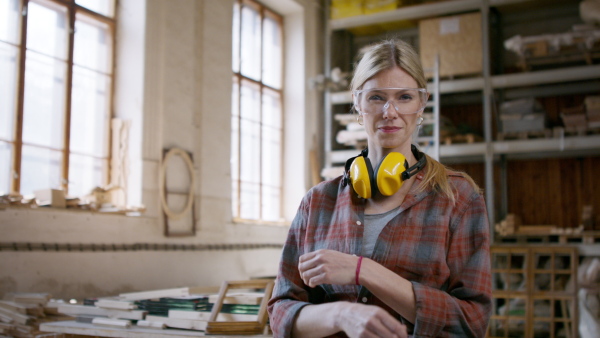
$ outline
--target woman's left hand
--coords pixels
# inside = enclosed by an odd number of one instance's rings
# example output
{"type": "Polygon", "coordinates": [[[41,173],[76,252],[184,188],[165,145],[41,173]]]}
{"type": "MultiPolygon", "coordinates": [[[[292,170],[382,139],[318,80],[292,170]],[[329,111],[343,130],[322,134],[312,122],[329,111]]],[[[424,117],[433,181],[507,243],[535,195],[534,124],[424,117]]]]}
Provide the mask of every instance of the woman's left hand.
{"type": "Polygon", "coordinates": [[[342,285],[355,284],[355,276],[358,260],[357,256],[347,254],[332,250],[322,249],[316,251],[304,254],[299,259],[298,268],[302,279],[305,284],[311,287],[315,287],[322,284],[331,284],[342,285]]]}

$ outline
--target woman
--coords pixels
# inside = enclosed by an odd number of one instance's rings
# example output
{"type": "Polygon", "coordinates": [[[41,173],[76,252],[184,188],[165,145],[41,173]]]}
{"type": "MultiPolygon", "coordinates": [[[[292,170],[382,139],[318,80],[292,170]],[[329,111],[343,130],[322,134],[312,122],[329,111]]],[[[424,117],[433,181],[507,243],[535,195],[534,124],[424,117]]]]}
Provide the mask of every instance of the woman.
{"type": "Polygon", "coordinates": [[[269,304],[270,323],[275,336],[322,337],[336,334],[354,337],[404,337],[408,335],[434,337],[484,337],[491,310],[491,287],[489,247],[489,230],[484,200],[477,186],[467,174],[451,171],[433,159],[419,152],[412,144],[412,135],[422,120],[422,114],[427,100],[426,81],[418,56],[411,46],[401,41],[386,41],[370,47],[356,66],[351,88],[360,124],[364,123],[368,136],[368,149],[347,163],[345,175],[315,186],[306,195],[291,226],[283,252],[275,289],[269,304]],[[398,167],[380,162],[390,154],[400,156],[396,159],[405,169],[399,189],[393,183],[379,182],[380,167],[398,167]],[[364,180],[364,172],[377,179],[364,180]],[[368,172],[370,162],[375,174],[368,172]]]}

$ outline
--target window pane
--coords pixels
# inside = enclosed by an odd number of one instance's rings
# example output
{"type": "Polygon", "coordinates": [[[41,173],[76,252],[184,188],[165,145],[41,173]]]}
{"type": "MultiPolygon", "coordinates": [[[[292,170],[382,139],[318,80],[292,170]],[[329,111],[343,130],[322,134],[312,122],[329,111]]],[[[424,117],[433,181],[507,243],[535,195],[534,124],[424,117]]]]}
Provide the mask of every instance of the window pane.
{"type": "Polygon", "coordinates": [[[240,49],[240,7],[237,1],[234,5],[233,16],[233,28],[232,49],[233,53],[232,58],[232,68],[234,72],[238,73],[239,71],[240,53],[239,55],[240,49]]]}
{"type": "Polygon", "coordinates": [[[26,195],[33,194],[36,190],[61,187],[61,164],[62,152],[24,145],[22,149],[21,178],[21,194],[26,195]]]}
{"type": "Polygon", "coordinates": [[[17,74],[17,60],[18,50],[16,47],[0,42],[0,74],[2,74],[0,77],[0,139],[8,140],[12,141],[14,137],[13,134],[15,110],[16,88],[17,82],[16,78],[17,74]]]}
{"type": "Polygon", "coordinates": [[[262,183],[276,187],[280,186],[281,178],[281,131],[278,129],[274,129],[269,127],[263,126],[262,133],[263,131],[262,140],[262,183]]]}
{"type": "Polygon", "coordinates": [[[260,114],[260,90],[259,86],[247,81],[243,81],[241,89],[241,97],[240,112],[242,119],[244,119],[259,122],[261,117],[260,114]]]}
{"type": "Polygon", "coordinates": [[[0,0],[0,41],[8,42],[14,44],[18,44],[19,37],[18,28],[20,27],[19,22],[20,17],[19,8],[19,0],[0,0]]]}
{"type": "Polygon", "coordinates": [[[259,87],[248,84],[243,82],[241,90],[241,98],[240,111],[241,115],[240,128],[241,145],[240,154],[241,174],[241,181],[248,182],[258,183],[260,179],[260,96],[259,87]]]}
{"type": "Polygon", "coordinates": [[[0,195],[3,195],[9,193],[11,176],[10,177],[11,167],[12,145],[9,143],[0,141],[0,164],[1,162],[0,169],[0,195]]]}
{"type": "Polygon", "coordinates": [[[269,221],[279,221],[281,217],[280,218],[281,198],[280,193],[280,189],[266,186],[263,186],[262,191],[262,219],[269,221]]]}
{"type": "Polygon", "coordinates": [[[232,211],[233,217],[239,217],[238,213],[238,209],[239,203],[238,205],[239,197],[238,193],[239,185],[239,180],[235,179],[232,179],[232,211]]]}
{"type": "Polygon", "coordinates": [[[88,9],[109,17],[112,17],[114,13],[114,0],[76,0],[77,4],[88,9]]]}
{"type": "Polygon", "coordinates": [[[241,48],[241,73],[243,75],[256,80],[260,80],[261,70],[261,65],[260,61],[261,53],[261,25],[259,13],[254,9],[247,6],[243,6],[242,11],[241,48]]]}
{"type": "Polygon", "coordinates": [[[276,188],[280,186],[281,182],[281,150],[282,138],[280,126],[280,117],[281,113],[278,94],[277,93],[265,90],[265,94],[263,97],[263,113],[262,136],[262,183],[276,188]]]}
{"type": "Polygon", "coordinates": [[[65,64],[52,58],[31,52],[27,52],[25,83],[23,142],[63,149],[63,137],[65,74],[65,64]]]}
{"type": "Polygon", "coordinates": [[[281,98],[279,93],[271,90],[265,89],[263,93],[263,104],[262,121],[263,125],[269,126],[275,128],[281,128],[282,124],[281,117],[282,119],[281,98]]]}
{"type": "Polygon", "coordinates": [[[264,21],[263,44],[263,83],[272,87],[279,89],[281,88],[282,66],[282,48],[281,43],[282,41],[280,27],[277,21],[267,16],[264,21]]]}
{"type": "Polygon", "coordinates": [[[90,155],[94,155],[98,157],[108,157],[108,136],[109,116],[108,112],[109,90],[109,77],[99,73],[76,66],[74,66],[73,78],[72,101],[70,147],[71,151],[84,153],[90,155]]]}
{"type": "Polygon", "coordinates": [[[232,179],[236,180],[240,178],[238,177],[239,155],[239,100],[239,82],[234,78],[233,86],[232,101],[232,108],[231,131],[231,161],[232,179]]]}
{"type": "Polygon", "coordinates": [[[241,156],[240,163],[242,163],[240,170],[241,180],[247,182],[259,182],[260,178],[260,123],[245,120],[241,120],[241,156]]]}
{"type": "Polygon", "coordinates": [[[66,59],[67,47],[67,19],[64,11],[59,11],[55,9],[51,9],[30,1],[29,5],[27,25],[27,48],[49,56],[53,56],[62,60],[66,59]]]}
{"type": "Polygon", "coordinates": [[[75,24],[74,47],[74,53],[73,58],[75,64],[100,72],[109,73],[110,66],[109,61],[109,55],[110,51],[109,46],[110,35],[107,25],[98,23],[93,25],[81,20],[77,20],[75,24]]]}
{"type": "Polygon", "coordinates": [[[242,182],[241,184],[240,213],[240,217],[246,219],[259,219],[259,214],[260,208],[259,201],[259,185],[255,183],[246,183],[242,182]]]}
{"type": "Polygon", "coordinates": [[[69,160],[69,188],[68,192],[70,196],[83,196],[87,195],[97,186],[104,186],[106,185],[104,173],[107,172],[108,161],[105,159],[99,159],[91,157],[74,154],[71,154],[69,160]]]}

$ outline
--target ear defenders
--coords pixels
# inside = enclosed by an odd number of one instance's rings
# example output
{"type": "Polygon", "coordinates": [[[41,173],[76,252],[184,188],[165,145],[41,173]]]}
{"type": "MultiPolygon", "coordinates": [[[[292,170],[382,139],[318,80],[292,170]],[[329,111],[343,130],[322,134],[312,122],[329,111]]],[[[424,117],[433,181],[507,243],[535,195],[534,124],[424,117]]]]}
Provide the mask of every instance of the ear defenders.
{"type": "Polygon", "coordinates": [[[385,196],[391,196],[399,190],[403,183],[422,169],[426,163],[426,158],[423,153],[418,150],[413,144],[411,149],[418,162],[413,166],[409,168],[408,162],[403,154],[396,152],[390,153],[383,158],[374,169],[368,157],[368,149],[363,150],[360,155],[349,159],[346,163],[346,167],[344,180],[344,184],[351,184],[355,192],[361,197],[366,199],[371,198],[379,193],[385,196]]]}

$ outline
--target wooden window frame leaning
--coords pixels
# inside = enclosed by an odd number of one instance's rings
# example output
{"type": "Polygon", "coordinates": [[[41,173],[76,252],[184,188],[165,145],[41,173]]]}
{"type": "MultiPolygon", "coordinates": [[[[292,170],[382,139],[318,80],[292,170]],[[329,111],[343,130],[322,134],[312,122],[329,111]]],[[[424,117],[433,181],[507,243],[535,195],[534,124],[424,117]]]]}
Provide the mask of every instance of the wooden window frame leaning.
{"type": "Polygon", "coordinates": [[[270,279],[255,279],[257,280],[237,281],[224,281],[220,289],[218,299],[214,304],[211,313],[206,329],[206,334],[235,334],[239,335],[258,334],[263,334],[268,317],[267,310],[267,306],[268,302],[271,297],[274,286],[274,280],[270,279]],[[265,289],[264,294],[259,309],[257,321],[216,321],[221,309],[229,289],[265,289]]]}
{"type": "Polygon", "coordinates": [[[185,151],[179,148],[173,148],[169,149],[163,149],[163,156],[159,170],[159,187],[161,206],[163,212],[164,226],[164,237],[178,237],[195,236],[196,232],[196,216],[194,199],[195,191],[196,177],[193,164],[193,154],[185,151]],[[186,163],[190,176],[190,183],[186,205],[182,211],[178,213],[173,212],[167,204],[167,199],[168,193],[167,188],[166,171],[168,160],[173,156],[179,156],[186,163]],[[179,220],[184,218],[191,210],[191,226],[188,232],[172,232],[169,225],[169,220],[179,220]]]}
{"type": "MultiPolygon", "coordinates": [[[[65,86],[64,129],[61,168],[61,188],[68,193],[69,162],[70,150],[71,107],[73,69],[74,65],[73,58],[76,14],[84,15],[107,25],[111,35],[112,42],[110,55],[111,59],[110,74],[110,97],[107,104],[109,119],[113,117],[114,106],[116,43],[116,29],[118,0],[113,0],[114,12],[112,18],[88,9],[80,5],[76,4],[75,0],[42,0],[38,2],[65,8],[68,24],[67,52],[65,86]]],[[[27,28],[28,14],[25,9],[30,2],[37,2],[34,0],[21,0],[19,3],[22,16],[19,29],[20,33],[18,67],[16,85],[16,92],[14,132],[14,139],[8,143],[13,145],[10,190],[14,192],[20,192],[21,184],[21,172],[23,137],[25,78],[25,69],[27,45],[27,28]]],[[[108,127],[107,141],[108,145],[108,154],[106,160],[108,165],[112,156],[111,151],[111,131],[108,127]]],[[[108,169],[104,174],[105,182],[110,182],[110,174],[108,169]]],[[[40,148],[51,149],[53,148],[41,146],[40,148]]]]}
{"type": "MultiPolygon", "coordinates": [[[[261,107],[260,110],[262,116],[262,97],[265,88],[278,93],[280,97],[281,115],[282,126],[281,131],[281,142],[280,159],[281,173],[280,182],[283,182],[283,168],[284,146],[283,124],[284,122],[283,103],[284,99],[283,78],[281,89],[275,89],[263,83],[262,79],[258,81],[241,74],[241,55],[237,55],[240,63],[238,65],[238,72],[233,72],[233,82],[238,82],[238,92],[234,94],[241,98],[241,85],[245,81],[255,84],[260,88],[261,98],[260,103],[261,107]]],[[[241,187],[242,183],[241,174],[241,170],[242,164],[240,160],[241,146],[241,100],[238,100],[238,106],[237,110],[239,114],[237,117],[238,133],[238,167],[231,169],[237,171],[237,190],[235,194],[232,198],[236,199],[237,207],[233,216],[234,221],[239,223],[258,222],[263,224],[262,208],[259,208],[259,214],[258,219],[244,219],[240,217],[241,213],[241,187]]],[[[263,28],[264,18],[269,17],[278,22],[281,32],[281,45],[284,46],[284,37],[283,16],[278,13],[257,0],[236,0],[235,2],[240,8],[239,14],[241,17],[242,8],[245,6],[252,7],[260,13],[261,23],[261,33],[263,28]]],[[[263,187],[262,174],[263,170],[262,165],[262,158],[263,154],[262,149],[259,149],[260,179],[258,186],[258,196],[259,200],[258,205],[262,205],[262,193],[263,187]]],[[[285,62],[284,55],[285,53],[282,47],[282,77],[284,73],[283,61],[285,62]]],[[[279,209],[279,215],[282,216],[284,212],[284,207],[282,202],[279,209]]],[[[242,27],[240,18],[239,36],[241,42],[241,33],[242,27]]],[[[280,196],[283,196],[283,183],[280,185],[280,196]]],[[[259,139],[262,141],[263,137],[261,128],[259,139]]],[[[262,71],[262,61],[263,53],[261,52],[261,73],[262,71]]],[[[261,36],[261,51],[263,40],[261,36]]],[[[237,50],[241,54],[241,47],[237,50]]]]}

